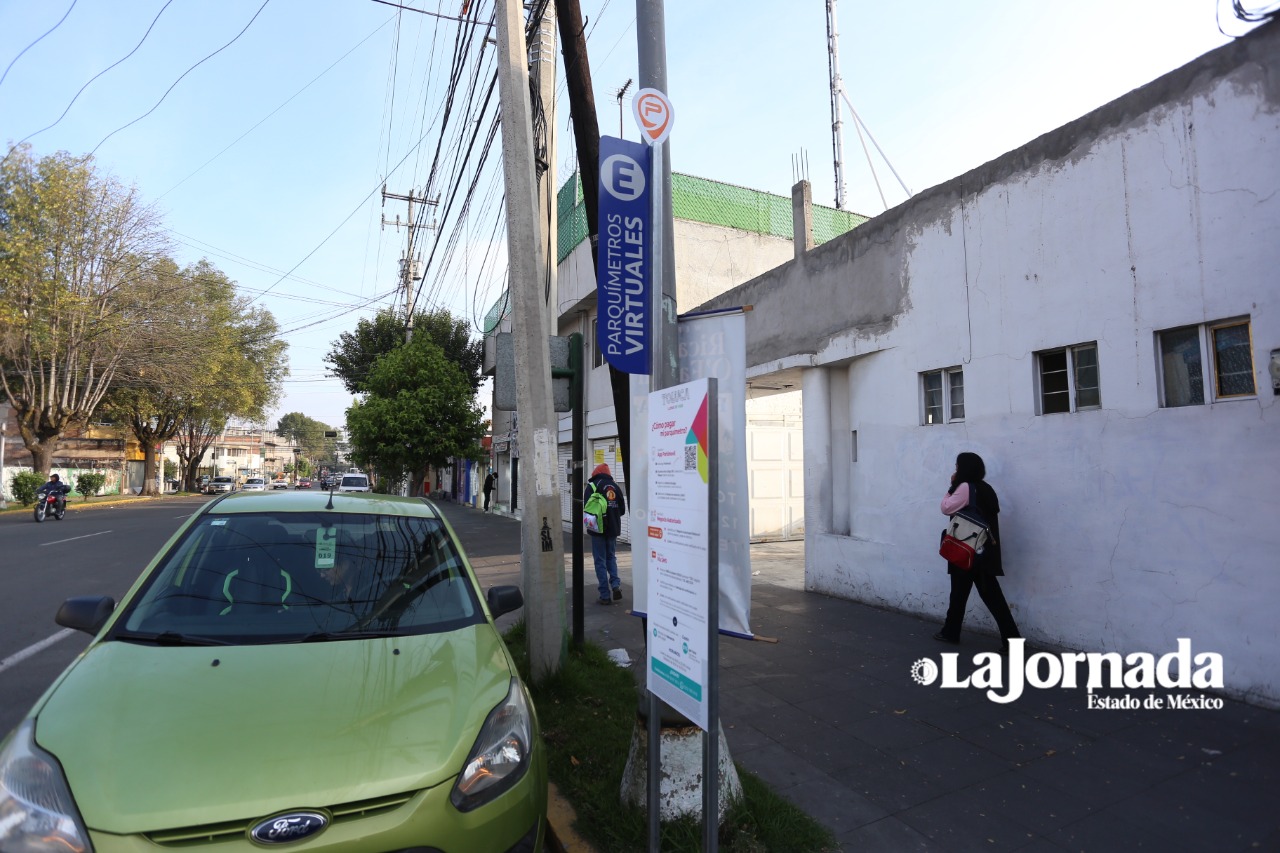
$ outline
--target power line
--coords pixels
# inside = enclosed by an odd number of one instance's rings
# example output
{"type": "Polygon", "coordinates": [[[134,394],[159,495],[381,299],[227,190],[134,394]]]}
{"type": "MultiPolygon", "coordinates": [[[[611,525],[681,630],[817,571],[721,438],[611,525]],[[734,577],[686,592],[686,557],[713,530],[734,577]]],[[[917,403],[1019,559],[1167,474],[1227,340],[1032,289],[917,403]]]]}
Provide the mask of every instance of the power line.
{"type": "MultiPolygon", "coordinates": [[[[261,295],[268,293],[280,283],[290,276],[304,263],[309,259],[343,227],[374,194],[380,190],[382,185],[380,184],[372,188],[350,213],[314,248],[287,272],[265,290],[261,295]]],[[[406,153],[391,171],[392,173],[402,165],[424,140],[420,140],[406,153]]],[[[260,297],[255,297],[253,301],[260,297]]]]}
{"type": "Polygon", "coordinates": [[[381,24],[287,99],[208,160],[159,196],[156,201],[162,199],[211,164],[290,103],[344,60],[391,22],[395,18],[389,18],[381,24]]]}
{"type": "Polygon", "coordinates": [[[97,79],[129,58],[137,51],[146,40],[157,22],[166,9],[172,4],[173,0],[168,0],[154,18],[141,39],[129,53],[92,77],[80,88],[57,119],[49,125],[28,135],[9,149],[10,155],[17,146],[54,127],[65,117],[81,94],[97,79]]]}
{"type": "Polygon", "coordinates": [[[229,41],[191,66],[173,82],[152,108],[142,115],[110,133],[99,142],[89,154],[91,156],[109,139],[114,135],[147,117],[158,108],[168,95],[191,71],[228,47],[240,38],[256,20],[265,7],[272,0],[264,0],[263,4],[240,32],[229,41]]]}
{"type": "Polygon", "coordinates": [[[64,22],[76,5],[79,0],[72,0],[71,6],[67,10],[59,21],[52,27],[25,47],[11,61],[0,78],[0,85],[2,85],[5,78],[13,66],[21,56],[25,54],[28,50],[55,30],[64,22]]]}

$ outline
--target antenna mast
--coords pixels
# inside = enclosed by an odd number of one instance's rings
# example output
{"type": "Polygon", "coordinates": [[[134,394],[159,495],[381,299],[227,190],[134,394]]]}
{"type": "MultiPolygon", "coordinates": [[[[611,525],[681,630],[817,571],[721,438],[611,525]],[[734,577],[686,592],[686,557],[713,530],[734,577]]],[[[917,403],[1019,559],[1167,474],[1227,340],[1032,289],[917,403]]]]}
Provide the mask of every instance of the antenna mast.
{"type": "Polygon", "coordinates": [[[844,210],[846,201],[846,186],[844,172],[842,121],[839,100],[844,87],[839,69],[838,50],[838,35],[836,29],[836,0],[826,0],[831,109],[834,157],[835,199],[835,208],[844,210]]]}

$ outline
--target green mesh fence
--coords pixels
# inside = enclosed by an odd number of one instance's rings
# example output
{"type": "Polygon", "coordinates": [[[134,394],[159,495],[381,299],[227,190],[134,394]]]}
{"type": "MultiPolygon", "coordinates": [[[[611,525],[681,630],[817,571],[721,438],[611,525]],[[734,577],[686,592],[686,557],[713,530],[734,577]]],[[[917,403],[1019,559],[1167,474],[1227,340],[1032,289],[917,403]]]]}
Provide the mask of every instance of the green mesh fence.
{"type": "Polygon", "coordinates": [[[579,173],[575,172],[560,189],[557,199],[558,220],[557,245],[557,263],[561,262],[581,243],[588,238],[587,222],[579,173]]]}
{"type": "MultiPolygon", "coordinates": [[[[787,239],[793,239],[791,198],[687,175],[672,173],[672,205],[675,218],[787,239]]],[[[560,189],[557,196],[558,227],[557,262],[562,262],[588,235],[581,181],[576,171],[560,189]]],[[[869,218],[847,211],[816,205],[812,209],[815,246],[819,245],[851,230],[869,218]]],[[[484,319],[486,334],[496,327],[509,309],[507,295],[504,291],[484,319]]]]}

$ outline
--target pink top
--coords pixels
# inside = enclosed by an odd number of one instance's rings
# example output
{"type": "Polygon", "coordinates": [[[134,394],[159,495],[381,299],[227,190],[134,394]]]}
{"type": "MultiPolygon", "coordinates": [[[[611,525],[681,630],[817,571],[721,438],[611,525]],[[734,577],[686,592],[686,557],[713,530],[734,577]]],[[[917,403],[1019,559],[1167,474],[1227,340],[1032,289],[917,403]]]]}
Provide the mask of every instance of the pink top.
{"type": "Polygon", "coordinates": [[[960,484],[953,493],[945,496],[941,503],[941,510],[943,514],[949,516],[955,513],[969,503],[969,484],[966,482],[960,484]]]}

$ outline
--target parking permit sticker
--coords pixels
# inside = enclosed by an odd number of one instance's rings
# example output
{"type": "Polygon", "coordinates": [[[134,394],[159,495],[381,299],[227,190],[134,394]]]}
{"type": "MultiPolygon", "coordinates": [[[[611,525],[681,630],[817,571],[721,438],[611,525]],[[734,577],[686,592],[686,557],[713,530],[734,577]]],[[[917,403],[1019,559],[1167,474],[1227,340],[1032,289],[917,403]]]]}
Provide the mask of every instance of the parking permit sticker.
{"type": "Polygon", "coordinates": [[[335,528],[326,528],[320,527],[316,533],[315,556],[314,568],[319,569],[334,568],[336,552],[336,540],[337,536],[335,528]]]}

